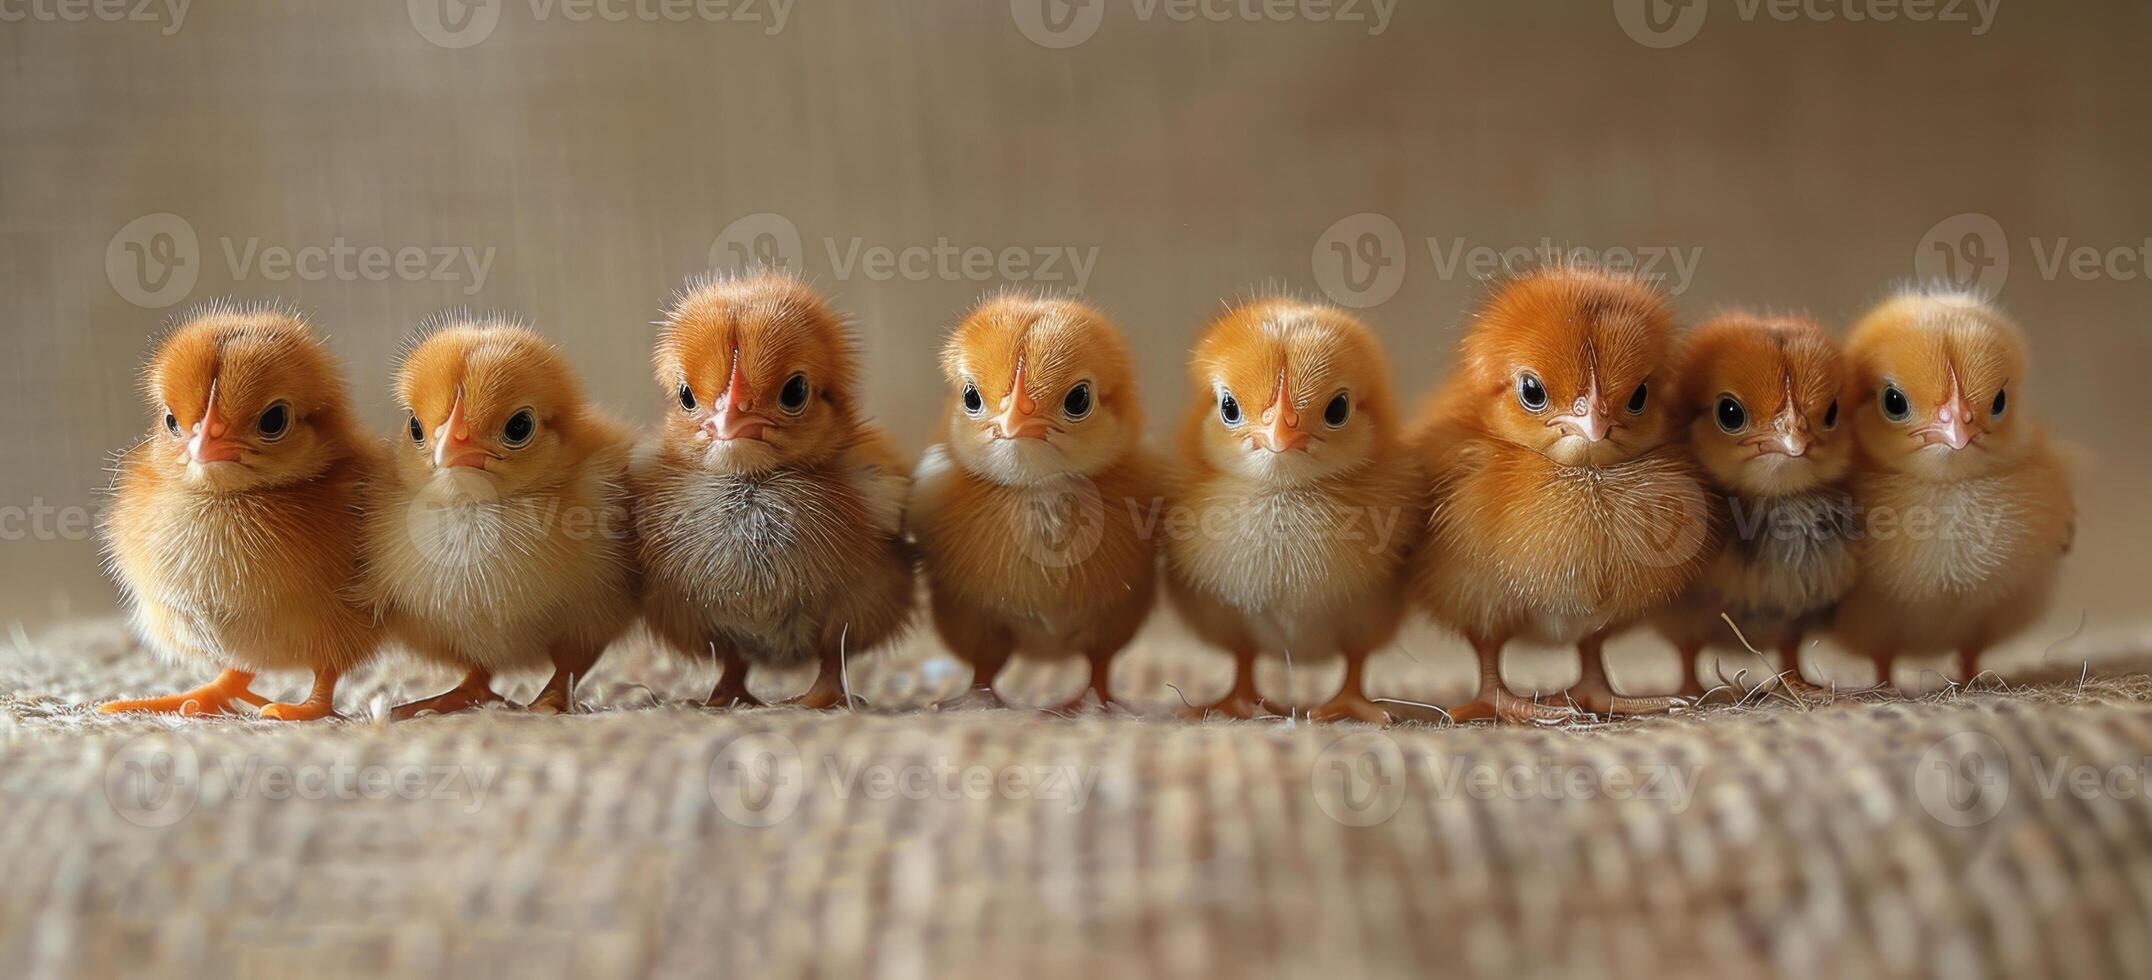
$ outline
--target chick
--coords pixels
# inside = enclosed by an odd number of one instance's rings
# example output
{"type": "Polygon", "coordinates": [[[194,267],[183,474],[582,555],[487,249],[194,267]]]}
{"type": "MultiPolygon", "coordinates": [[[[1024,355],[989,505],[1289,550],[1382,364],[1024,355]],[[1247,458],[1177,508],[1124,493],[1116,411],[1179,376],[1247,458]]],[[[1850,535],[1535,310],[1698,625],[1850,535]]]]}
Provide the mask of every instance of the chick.
{"type": "Polygon", "coordinates": [[[554,674],[531,704],[536,710],[567,711],[573,681],[582,678],[636,617],[634,558],[625,481],[633,434],[589,402],[561,353],[528,329],[510,322],[450,320],[423,334],[402,359],[394,390],[408,413],[403,443],[366,527],[369,588],[392,635],[423,658],[466,671],[463,684],[444,694],[395,708],[393,717],[458,710],[497,700],[489,684],[495,671],[550,663],[554,674]]]}
{"type": "Polygon", "coordinates": [[[1016,650],[1042,659],[1082,655],[1091,663],[1090,692],[1110,704],[1110,663],[1149,615],[1155,596],[1155,535],[1138,520],[1156,509],[1156,463],[1141,450],[1142,417],[1128,348],[1117,328],[1081,302],[1006,295],[985,300],[957,325],[940,359],[953,393],[945,442],[929,447],[914,474],[906,521],[932,588],[934,625],[947,644],[974,667],[974,685],[991,695],[995,676],[1016,650]]]}
{"type": "Polygon", "coordinates": [[[671,405],[654,446],[638,456],[632,479],[639,496],[637,523],[645,584],[645,615],[654,632],[685,653],[715,652],[724,667],[711,704],[753,703],[745,683],[748,665],[817,663],[821,672],[808,692],[792,702],[822,709],[844,698],[843,656],[872,650],[894,639],[907,623],[913,598],[912,557],[899,535],[909,480],[886,438],[861,418],[855,348],[842,319],[804,283],[784,273],[760,272],[737,278],[705,278],[691,282],[664,317],[655,353],[656,376],[671,405]]]}
{"type": "Polygon", "coordinates": [[[1577,697],[1591,711],[1643,711],[1667,708],[1672,702],[1616,698],[1605,676],[1600,647],[1607,632],[1639,619],[1690,586],[1710,556],[1717,529],[1700,471],[1679,444],[1670,353],[1673,313],[1660,293],[1643,282],[1585,267],[1557,266],[1525,274],[1499,287],[1477,312],[1464,339],[1456,372],[1432,401],[1415,436],[1429,486],[1428,535],[1410,570],[1412,595],[1442,624],[1462,634],[1479,653],[1480,695],[1452,716],[1522,721],[1570,717],[1570,710],[1518,700],[1501,682],[1500,654],[1510,640],[1577,646],[1585,666],[1577,697]]]}
{"type": "Polygon", "coordinates": [[[1371,330],[1341,309],[1272,297],[1232,307],[1206,327],[1189,365],[1196,396],[1180,428],[1182,467],[1174,476],[1166,547],[1168,588],[1176,606],[1200,636],[1234,654],[1237,669],[1231,693],[1213,709],[1248,718],[1263,705],[1255,684],[1255,658],[1263,652],[1310,660],[1342,654],[1347,672],[1338,695],[1311,714],[1318,719],[1387,720],[1387,712],[1363,694],[1362,673],[1366,656],[1394,635],[1402,613],[1401,572],[1419,517],[1415,508],[1416,472],[1402,442],[1384,353],[1371,330]]]}
{"type": "Polygon", "coordinates": [[[379,449],[355,425],[340,369],[304,320],[283,310],[216,303],[190,316],[158,345],[142,380],[156,419],[149,436],[121,456],[105,531],[108,562],[131,604],[134,624],[147,642],[179,660],[222,668],[219,678],[195,690],[166,697],[107,703],[101,710],[199,714],[233,713],[235,701],[257,706],[268,719],[311,720],[331,715],[337,678],[375,653],[379,631],[360,594],[358,539],[369,483],[381,464],[379,449]],[[303,668],[314,673],[312,693],[302,704],[270,704],[249,689],[255,671],[303,668]]]}
{"type": "Polygon", "coordinates": [[[2073,540],[2074,508],[2066,463],[2043,429],[2025,412],[2026,349],[2016,326],[1994,306],[1972,296],[1914,291],[1887,300],[1858,321],[1846,345],[1857,392],[1850,422],[1858,445],[1852,485],[1861,511],[1860,578],[1840,609],[1835,626],[1850,647],[1874,659],[1880,684],[1890,685],[1892,661],[1901,653],[1955,652],[1963,679],[1977,677],[1980,652],[2031,624],[2047,605],[2060,562],[2073,540]]]}
{"type": "Polygon", "coordinates": [[[1857,567],[1852,548],[1852,498],[1845,482],[1853,458],[1851,425],[1841,426],[1849,378],[1836,340],[1808,318],[1731,312],[1708,321],[1689,338],[1680,358],[1678,411],[1688,419],[1688,445],[1710,479],[1715,503],[1725,505],[1724,542],[1702,577],[1682,597],[1653,618],[1658,628],[1681,651],[1686,695],[1701,694],[1693,672],[1697,654],[1708,646],[1776,650],[1784,661],[1788,688],[1805,688],[1798,656],[1805,632],[1826,625],[1831,610],[1852,585],[1857,567]]]}

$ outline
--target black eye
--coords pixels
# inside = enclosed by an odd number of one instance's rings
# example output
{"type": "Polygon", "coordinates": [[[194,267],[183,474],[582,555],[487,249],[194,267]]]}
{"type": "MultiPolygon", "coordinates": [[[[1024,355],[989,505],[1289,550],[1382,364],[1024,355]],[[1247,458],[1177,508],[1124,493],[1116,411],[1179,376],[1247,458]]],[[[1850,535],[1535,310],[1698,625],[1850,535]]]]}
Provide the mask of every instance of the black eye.
{"type": "Polygon", "coordinates": [[[1839,408],[1838,402],[1834,399],[1828,406],[1823,421],[1824,428],[1829,429],[1835,428],[1838,420],[1839,408]]]}
{"type": "Polygon", "coordinates": [[[779,395],[780,407],[789,413],[797,414],[806,408],[810,390],[808,381],[803,374],[793,374],[783,385],[779,395]]]}
{"type": "Polygon", "coordinates": [[[282,438],[288,431],[290,423],[290,410],[286,403],[280,401],[270,405],[257,420],[257,430],[263,440],[272,442],[282,438]]]}
{"type": "Polygon", "coordinates": [[[1640,414],[1645,407],[1648,395],[1647,384],[1640,383],[1633,392],[1628,402],[1627,409],[1628,413],[1632,415],[1640,414]]]}
{"type": "Polygon", "coordinates": [[[518,411],[507,420],[503,427],[502,433],[503,443],[509,448],[519,448],[527,444],[535,434],[536,422],[533,411],[527,408],[518,411]]]}
{"type": "Polygon", "coordinates": [[[1081,420],[1089,415],[1093,406],[1091,386],[1089,382],[1081,382],[1069,390],[1064,399],[1063,410],[1066,417],[1072,420],[1081,420]]]}
{"type": "Polygon", "coordinates": [[[1351,413],[1350,399],[1347,392],[1339,392],[1326,406],[1324,414],[1324,421],[1330,428],[1336,428],[1344,425],[1349,418],[1351,413]]]}
{"type": "Polygon", "coordinates": [[[1745,409],[1732,395],[1721,395],[1717,402],[1716,409],[1717,422],[1722,431],[1729,433],[1737,433],[1747,425],[1747,415],[1745,409]]]}
{"type": "Polygon", "coordinates": [[[172,435],[176,437],[182,434],[178,421],[173,413],[168,411],[164,417],[164,424],[168,432],[172,435]]]}
{"type": "Polygon", "coordinates": [[[1992,402],[1990,411],[1992,417],[2000,417],[2004,412],[2007,405],[2006,392],[1999,389],[1992,402]]]}
{"type": "Polygon", "coordinates": [[[1910,417],[1910,405],[1905,393],[1894,385],[1886,385],[1881,394],[1880,401],[1883,412],[1888,419],[1895,422],[1901,422],[1910,417]]]}
{"type": "Polygon", "coordinates": [[[414,415],[408,419],[408,430],[411,440],[416,444],[423,444],[425,437],[425,432],[421,423],[414,415]]]}
{"type": "Polygon", "coordinates": [[[1219,397],[1219,411],[1221,420],[1229,427],[1237,427],[1242,423],[1243,417],[1241,409],[1237,401],[1231,393],[1221,390],[1219,397]]]}
{"type": "Polygon", "coordinates": [[[683,380],[679,385],[677,394],[679,402],[684,410],[692,412],[697,408],[697,401],[692,388],[683,380]]]}
{"type": "Polygon", "coordinates": [[[967,381],[964,386],[962,396],[962,403],[965,411],[969,416],[977,417],[984,409],[983,398],[973,382],[967,381]]]}
{"type": "Polygon", "coordinates": [[[1538,412],[1544,410],[1548,403],[1547,393],[1541,381],[1534,374],[1526,373],[1520,377],[1518,384],[1518,395],[1520,403],[1530,412],[1538,412]]]}

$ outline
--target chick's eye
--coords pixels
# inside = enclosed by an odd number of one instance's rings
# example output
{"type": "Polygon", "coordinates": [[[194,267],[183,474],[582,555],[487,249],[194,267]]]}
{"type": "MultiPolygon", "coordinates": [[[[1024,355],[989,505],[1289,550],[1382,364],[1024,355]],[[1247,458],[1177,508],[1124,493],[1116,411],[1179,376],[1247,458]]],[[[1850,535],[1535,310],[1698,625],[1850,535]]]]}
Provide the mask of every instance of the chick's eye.
{"type": "Polygon", "coordinates": [[[677,394],[679,403],[684,410],[692,412],[697,408],[697,401],[693,389],[683,380],[679,385],[677,394]]]}
{"type": "Polygon", "coordinates": [[[507,420],[502,429],[502,438],[505,445],[510,448],[519,448],[528,444],[535,433],[536,421],[533,411],[527,408],[518,411],[507,420]]]}
{"type": "Polygon", "coordinates": [[[973,382],[966,381],[962,394],[962,403],[966,414],[977,418],[984,409],[983,398],[973,382]]]}
{"type": "Polygon", "coordinates": [[[1093,407],[1091,385],[1087,382],[1082,382],[1071,388],[1064,398],[1063,410],[1066,417],[1072,420],[1081,420],[1089,415],[1093,407]]]}
{"type": "Polygon", "coordinates": [[[1547,393],[1540,379],[1529,372],[1520,377],[1518,384],[1518,397],[1521,405],[1530,412],[1538,412],[1544,410],[1548,403],[1547,393]]]}
{"type": "Polygon", "coordinates": [[[182,435],[179,423],[175,415],[167,410],[164,416],[164,426],[170,434],[176,437],[182,435]]]}
{"type": "Polygon", "coordinates": [[[1633,392],[1627,404],[1627,410],[1629,414],[1634,415],[1640,414],[1645,408],[1648,396],[1648,385],[1640,383],[1633,392]]]}
{"type": "Polygon", "coordinates": [[[1345,424],[1351,413],[1351,406],[1348,393],[1339,391],[1326,406],[1324,413],[1324,421],[1328,427],[1337,428],[1345,424]]]}
{"type": "Polygon", "coordinates": [[[1722,395],[1718,400],[1716,407],[1716,416],[1717,422],[1722,431],[1729,433],[1737,433],[1747,425],[1747,415],[1745,409],[1738,400],[1730,395],[1722,395]]]}
{"type": "Polygon", "coordinates": [[[425,433],[422,423],[413,415],[408,420],[407,428],[410,438],[416,444],[423,444],[425,437],[425,433]]]}
{"type": "Polygon", "coordinates": [[[1838,420],[1839,410],[1839,403],[1835,399],[1828,404],[1823,420],[1823,426],[1827,429],[1835,428],[1838,420]]]}
{"type": "Polygon", "coordinates": [[[1230,427],[1237,427],[1243,422],[1242,410],[1234,396],[1229,392],[1221,391],[1219,398],[1219,411],[1220,417],[1224,424],[1230,427]]]}
{"type": "Polygon", "coordinates": [[[1992,417],[2000,417],[2004,412],[2007,406],[2006,392],[1999,389],[1992,402],[1990,411],[1992,417]]]}
{"type": "Polygon", "coordinates": [[[1904,392],[1892,384],[1884,388],[1879,398],[1882,410],[1888,419],[1895,422],[1902,422],[1910,417],[1910,404],[1904,392]]]}
{"type": "Polygon", "coordinates": [[[780,407],[789,413],[797,414],[806,407],[810,391],[809,384],[804,374],[793,374],[785,383],[780,392],[780,407]]]}
{"type": "Polygon", "coordinates": [[[280,439],[290,430],[290,409],[286,403],[279,401],[269,406],[259,417],[257,423],[257,431],[263,440],[272,442],[280,439]]]}

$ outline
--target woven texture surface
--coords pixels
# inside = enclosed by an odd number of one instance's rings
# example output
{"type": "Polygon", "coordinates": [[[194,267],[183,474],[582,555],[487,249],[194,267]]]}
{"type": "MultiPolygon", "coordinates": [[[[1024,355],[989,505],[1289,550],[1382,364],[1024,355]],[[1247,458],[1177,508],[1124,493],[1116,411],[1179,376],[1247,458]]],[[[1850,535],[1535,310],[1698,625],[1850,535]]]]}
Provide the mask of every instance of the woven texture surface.
{"type": "MultiPolygon", "coordinates": [[[[708,676],[624,650],[582,693],[592,711],[563,719],[498,710],[391,725],[363,720],[313,725],[96,716],[85,704],[200,679],[137,650],[118,624],[96,622],[0,653],[0,973],[42,975],[706,974],[776,976],[1378,975],[1651,976],[1761,971],[1789,975],[2148,975],[2152,965],[2152,813],[2140,779],[2152,750],[2152,686],[2103,680],[1897,702],[1778,703],[1583,731],[1186,722],[1100,713],[703,711],[683,703],[708,676]]],[[[341,703],[355,716],[425,687],[379,671],[353,678],[341,703]]],[[[926,697],[948,671],[911,669],[867,685],[926,697]]]]}

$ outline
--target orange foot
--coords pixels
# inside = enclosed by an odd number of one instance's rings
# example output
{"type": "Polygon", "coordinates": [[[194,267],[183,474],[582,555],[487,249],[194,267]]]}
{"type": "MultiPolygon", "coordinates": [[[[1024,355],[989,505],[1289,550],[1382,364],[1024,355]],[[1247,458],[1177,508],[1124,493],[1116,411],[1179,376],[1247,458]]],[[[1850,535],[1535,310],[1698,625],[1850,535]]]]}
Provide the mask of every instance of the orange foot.
{"type": "Polygon", "coordinates": [[[734,682],[729,677],[718,685],[706,703],[707,707],[719,709],[738,707],[763,707],[763,702],[750,693],[744,681],[734,682]]]}
{"type": "Polygon", "coordinates": [[[443,694],[391,708],[390,717],[395,720],[406,720],[427,713],[446,714],[475,708],[485,704],[495,703],[505,700],[488,687],[475,688],[460,686],[443,694]]]}
{"type": "Polygon", "coordinates": [[[1180,710],[1182,716],[1196,721],[1215,716],[1244,720],[1266,717],[1274,713],[1269,704],[1258,696],[1246,694],[1235,694],[1209,706],[1190,706],[1180,710]]]}
{"type": "Polygon", "coordinates": [[[228,669],[211,682],[191,691],[163,697],[109,702],[99,707],[102,713],[140,712],[178,714],[183,716],[236,714],[234,701],[259,706],[266,704],[268,699],[254,694],[248,689],[252,679],[252,674],[228,669]]]}
{"type": "Polygon", "coordinates": [[[297,704],[281,703],[268,704],[261,709],[261,717],[267,720],[290,721],[310,721],[333,717],[337,717],[329,701],[310,699],[297,704]]]}
{"type": "Polygon", "coordinates": [[[1499,692],[1490,699],[1485,698],[1449,710],[1452,721],[1463,723],[1481,721],[1492,721],[1511,724],[1561,724],[1585,720],[1588,716],[1574,708],[1542,703],[1535,700],[1522,699],[1505,692],[1499,692]]]}
{"type": "Polygon", "coordinates": [[[1392,723],[1392,716],[1387,710],[1368,699],[1364,695],[1340,693],[1324,704],[1312,710],[1309,715],[1310,720],[1318,722],[1355,721],[1376,723],[1386,727],[1392,723]]]}
{"type": "Polygon", "coordinates": [[[1633,697],[1615,694],[1607,699],[1605,705],[1607,714],[1618,716],[1635,716],[1668,714],[1689,710],[1695,703],[1689,698],[1678,696],[1633,697]]]}

